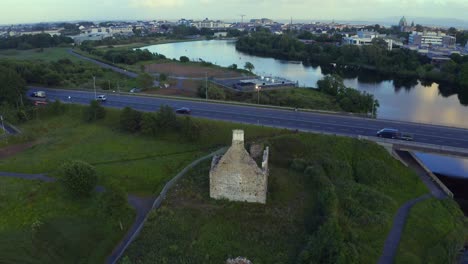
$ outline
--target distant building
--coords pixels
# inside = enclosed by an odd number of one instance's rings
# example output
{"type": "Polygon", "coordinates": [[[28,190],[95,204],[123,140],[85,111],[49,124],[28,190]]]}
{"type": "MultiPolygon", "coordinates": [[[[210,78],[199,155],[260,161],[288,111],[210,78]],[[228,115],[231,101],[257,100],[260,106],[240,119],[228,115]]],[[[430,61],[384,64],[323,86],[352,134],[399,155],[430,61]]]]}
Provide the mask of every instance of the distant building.
{"type": "Polygon", "coordinates": [[[214,32],[214,37],[219,38],[227,37],[228,33],[226,32],[216,32],[215,34],[214,32]]]}
{"type": "Polygon", "coordinates": [[[452,36],[446,35],[446,34],[439,31],[440,32],[416,32],[414,31],[409,37],[408,41],[409,45],[420,46],[435,46],[454,47],[456,43],[456,38],[452,36]]]}
{"type": "Polygon", "coordinates": [[[229,27],[230,25],[218,20],[217,21],[209,20],[207,17],[205,20],[201,21],[197,21],[192,23],[192,25],[200,29],[202,28],[215,29],[223,29],[229,27]]]}
{"type": "Polygon", "coordinates": [[[354,45],[358,46],[365,45],[370,45],[372,44],[374,39],[379,38],[383,39],[388,45],[388,50],[392,50],[393,42],[394,41],[390,39],[386,39],[386,35],[384,34],[380,34],[374,31],[361,30],[357,32],[357,35],[344,37],[342,39],[342,44],[345,45],[354,45]]]}
{"type": "Polygon", "coordinates": [[[254,24],[267,25],[275,24],[274,23],[274,21],[270,19],[266,18],[263,18],[259,19],[252,19],[251,18],[250,23],[254,24]]]}
{"type": "Polygon", "coordinates": [[[411,25],[411,27],[410,25],[409,27],[406,19],[404,15],[400,20],[398,26],[401,32],[410,32],[413,30],[414,24],[414,20],[411,25]]]}

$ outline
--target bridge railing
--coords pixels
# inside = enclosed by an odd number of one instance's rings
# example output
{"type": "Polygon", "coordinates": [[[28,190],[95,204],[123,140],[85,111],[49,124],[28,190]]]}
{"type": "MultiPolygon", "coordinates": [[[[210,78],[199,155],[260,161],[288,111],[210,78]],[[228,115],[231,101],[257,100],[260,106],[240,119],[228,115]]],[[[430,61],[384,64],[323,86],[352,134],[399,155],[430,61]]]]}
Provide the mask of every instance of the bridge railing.
{"type": "Polygon", "coordinates": [[[456,147],[439,145],[434,144],[424,143],[413,141],[407,141],[395,139],[389,139],[376,137],[362,136],[360,135],[356,138],[373,141],[379,143],[383,143],[392,144],[396,149],[405,150],[412,150],[429,151],[437,153],[452,155],[459,156],[468,157],[468,149],[456,147]]]}

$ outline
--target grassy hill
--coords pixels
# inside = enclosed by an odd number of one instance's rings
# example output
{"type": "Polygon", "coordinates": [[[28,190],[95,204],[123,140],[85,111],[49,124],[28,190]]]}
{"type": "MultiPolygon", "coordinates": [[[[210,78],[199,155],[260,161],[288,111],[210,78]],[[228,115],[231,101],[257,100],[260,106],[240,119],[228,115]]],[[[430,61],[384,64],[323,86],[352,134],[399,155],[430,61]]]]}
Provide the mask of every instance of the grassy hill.
{"type": "MultiPolygon", "coordinates": [[[[382,251],[384,241],[391,227],[396,210],[406,201],[428,192],[414,173],[389,156],[384,149],[372,143],[344,138],[306,134],[275,137],[265,140],[264,144],[271,146],[271,170],[267,206],[209,199],[209,162],[202,164],[183,179],[169,196],[160,210],[153,212],[142,233],[130,247],[122,263],[175,263],[221,263],[230,257],[245,256],[255,263],[376,263],[382,251]]],[[[431,209],[431,214],[447,217],[448,222],[456,220],[446,215],[443,206],[431,209]]],[[[442,239],[453,246],[460,246],[459,236],[454,243],[454,238],[435,235],[434,238],[442,239]]],[[[466,231],[462,225],[453,228],[462,234],[466,231]]],[[[418,232],[412,225],[406,233],[418,232]]],[[[426,239],[420,234],[417,241],[426,239]]],[[[455,206],[455,211],[461,211],[455,206]]]]}

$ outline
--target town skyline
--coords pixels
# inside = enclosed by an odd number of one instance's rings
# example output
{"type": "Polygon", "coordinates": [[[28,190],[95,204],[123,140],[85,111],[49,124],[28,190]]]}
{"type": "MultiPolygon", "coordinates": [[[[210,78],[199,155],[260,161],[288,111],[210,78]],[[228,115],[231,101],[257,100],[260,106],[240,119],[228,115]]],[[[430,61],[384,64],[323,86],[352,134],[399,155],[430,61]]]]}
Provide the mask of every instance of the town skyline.
{"type": "Polygon", "coordinates": [[[2,5],[3,9],[10,11],[0,17],[0,25],[50,22],[87,20],[92,21],[119,20],[142,20],[161,19],[174,20],[182,18],[203,19],[207,17],[211,19],[221,19],[236,22],[241,21],[241,15],[245,15],[244,19],[267,17],[276,20],[287,20],[291,18],[298,21],[318,20],[357,21],[366,21],[379,22],[393,17],[404,16],[410,19],[421,17],[434,19],[435,21],[443,19],[464,21],[464,11],[468,9],[468,2],[461,0],[425,0],[411,1],[383,0],[336,0],[325,2],[313,0],[308,2],[276,0],[270,1],[258,1],[253,9],[250,1],[226,1],[221,4],[217,4],[211,0],[117,0],[113,1],[107,0],[97,2],[85,0],[79,2],[50,0],[35,1],[31,0],[6,0],[2,5]]]}

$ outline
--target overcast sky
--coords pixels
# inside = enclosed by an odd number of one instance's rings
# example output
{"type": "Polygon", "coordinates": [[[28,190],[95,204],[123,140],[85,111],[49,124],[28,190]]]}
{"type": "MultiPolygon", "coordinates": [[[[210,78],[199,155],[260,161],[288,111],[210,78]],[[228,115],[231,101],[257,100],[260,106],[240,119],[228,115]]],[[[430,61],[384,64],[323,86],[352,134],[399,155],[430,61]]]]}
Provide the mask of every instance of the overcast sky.
{"type": "Polygon", "coordinates": [[[239,14],[246,15],[245,19],[266,17],[276,19],[288,19],[292,16],[295,19],[320,20],[364,20],[377,19],[397,16],[445,18],[467,19],[468,13],[468,0],[0,0],[0,24],[79,20],[98,20],[165,19],[192,18],[199,19],[207,17],[213,19],[240,20],[239,14]]]}

